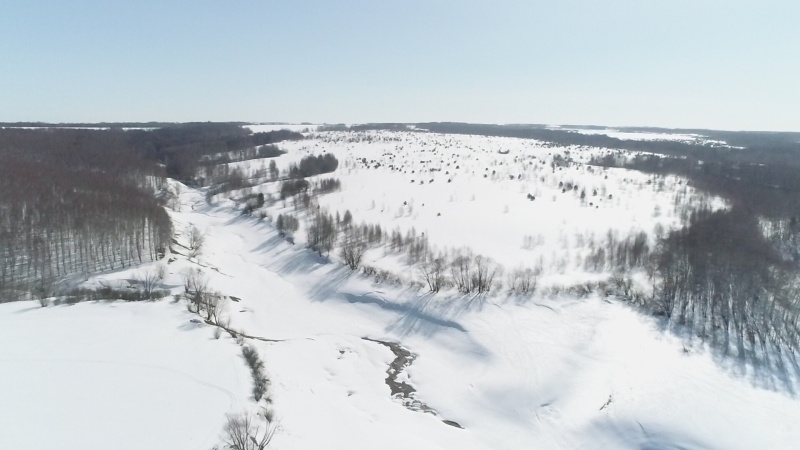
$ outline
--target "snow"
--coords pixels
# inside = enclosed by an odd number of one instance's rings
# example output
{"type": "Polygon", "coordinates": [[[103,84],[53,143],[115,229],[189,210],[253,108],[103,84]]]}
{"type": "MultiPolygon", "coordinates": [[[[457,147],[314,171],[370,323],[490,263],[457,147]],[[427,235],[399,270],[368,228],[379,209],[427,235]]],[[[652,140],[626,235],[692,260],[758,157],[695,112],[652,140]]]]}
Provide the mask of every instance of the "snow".
{"type": "Polygon", "coordinates": [[[187,312],[183,305],[163,300],[143,303],[97,302],[43,308],[34,302],[19,302],[0,305],[0,420],[0,448],[37,450],[47,448],[74,449],[192,449],[209,448],[218,442],[226,414],[248,405],[252,381],[237,346],[228,336],[215,340],[210,326],[189,322],[196,316],[187,312]]]}
{"type": "Polygon", "coordinates": [[[320,126],[316,124],[301,124],[281,123],[279,124],[252,124],[244,125],[244,128],[248,128],[254,132],[266,132],[283,130],[287,130],[300,132],[313,131],[317,129],[320,126]]]}
{"type": "MultiPolygon", "coordinates": [[[[286,154],[274,159],[281,171],[309,154],[333,153],[341,163],[335,174],[322,175],[315,178],[335,177],[341,181],[343,190],[321,196],[318,203],[333,214],[350,211],[357,223],[379,224],[385,233],[397,229],[405,235],[411,229],[426,235],[431,244],[442,250],[468,246],[475,252],[499,261],[508,269],[521,265],[530,267],[540,264],[550,273],[584,273],[584,257],[611,233],[621,240],[643,231],[653,238],[657,228],[666,231],[679,227],[686,208],[705,205],[713,209],[727,207],[721,199],[698,192],[678,177],[658,178],[634,171],[587,165],[590,157],[607,155],[608,150],[593,148],[552,148],[540,142],[524,139],[381,131],[357,133],[328,132],[313,135],[310,139],[279,144],[286,154]],[[570,163],[553,167],[559,158],[570,163]],[[564,189],[567,184],[578,185],[577,189],[564,189]]],[[[368,264],[398,270],[402,267],[383,253],[373,251],[367,256],[368,264]]],[[[252,174],[267,164],[263,159],[230,164],[252,174]]],[[[290,202],[278,202],[266,210],[273,216],[292,210],[290,202]]],[[[255,188],[260,191],[277,197],[278,183],[255,188]]],[[[302,228],[297,234],[299,243],[305,242],[302,228]]]]}
{"type": "Polygon", "coordinates": [[[206,205],[201,193],[186,189],[182,197],[188,206],[174,216],[177,223],[196,225],[207,231],[207,245],[200,261],[208,264],[213,287],[242,299],[228,310],[232,328],[281,342],[259,343],[273,383],[273,401],[280,423],[273,446],[278,449],[337,448],[515,449],[520,448],[720,448],[792,448],[800,433],[793,425],[800,417],[800,406],[789,390],[799,386],[795,378],[772,385],[749,368],[737,368],[696,343],[687,343],[662,330],[657,319],[643,316],[625,305],[594,297],[519,298],[503,295],[476,299],[379,285],[297,245],[287,244],[267,223],[241,217],[230,205],[206,205]],[[392,355],[385,347],[361,339],[365,337],[399,342],[419,356],[405,373],[422,401],[438,412],[438,416],[408,410],[392,398],[383,380],[392,355]],[[464,426],[461,430],[442,423],[445,418],[464,426]]]}
{"type": "Polygon", "coordinates": [[[734,148],[743,148],[741,147],[731,147],[725,141],[709,139],[708,137],[700,134],[691,133],[647,132],[629,132],[617,130],[612,128],[604,129],[559,128],[561,129],[589,135],[601,134],[614,138],[622,140],[631,140],[652,141],[656,140],[671,141],[680,141],[684,142],[734,148]]]}
{"type": "Polygon", "coordinates": [[[565,129],[588,135],[600,134],[623,140],[664,140],[687,141],[696,141],[703,140],[704,136],[697,134],[665,133],[645,132],[626,132],[613,129],[565,129]]]}
{"type": "MultiPolygon", "coordinates": [[[[225,193],[207,204],[204,191],[172,183],[180,205],[172,212],[178,239],[161,287],[182,293],[182,273],[200,267],[213,289],[229,297],[222,319],[233,329],[261,339],[247,339],[259,351],[272,384],[269,395],[278,421],[272,448],[281,450],[330,449],[710,449],[795,448],[800,439],[800,405],[795,396],[800,384],[796,373],[765,373],[664,330],[661,322],[613,299],[559,295],[514,296],[499,291],[487,296],[470,296],[378,283],[302,246],[302,232],[294,246],[281,237],[268,221],[245,217],[225,193]],[[393,396],[384,379],[395,356],[388,347],[364,338],[397,342],[418,356],[398,377],[416,388],[415,397],[437,413],[414,412],[393,396]],[[206,233],[201,255],[190,259],[182,247],[192,225],[206,233]]],[[[334,176],[341,179],[344,191],[319,197],[324,208],[352,212],[356,220],[423,231],[438,248],[467,245],[509,267],[544,259],[549,279],[568,284],[607,274],[586,274],[574,260],[586,251],[591,234],[599,241],[610,229],[622,235],[641,229],[651,235],[658,226],[668,229],[681,224],[681,206],[702,204],[723,209],[724,202],[695,191],[679,178],[654,179],[631,171],[590,169],[584,163],[603,149],[551,148],[535,141],[412,133],[369,132],[360,134],[322,133],[308,140],[280,144],[288,153],[276,158],[281,170],[308,154],[335,153],[341,162],[334,176]],[[400,163],[407,171],[448,162],[444,155],[422,151],[448,146],[461,165],[450,184],[437,171],[435,184],[410,184],[411,174],[385,168],[400,163]],[[573,193],[560,193],[560,180],[605,190],[601,208],[590,208],[573,193]],[[575,163],[560,170],[550,164],[568,150],[575,163]],[[521,248],[527,234],[541,237],[534,249],[521,248]],[[359,157],[382,162],[378,169],[358,166],[359,157]],[[525,166],[527,178],[509,179],[525,166]],[[486,167],[499,173],[483,178],[486,167]],[[404,200],[414,204],[400,213],[404,200]]],[[[141,303],[104,302],[42,308],[30,301],[0,306],[0,383],[15,388],[0,390],[0,414],[0,448],[49,448],[57,435],[57,448],[207,449],[218,443],[226,413],[252,408],[250,375],[234,342],[226,335],[214,340],[212,327],[192,323],[184,305],[168,299],[141,303]]],[[[367,261],[414,277],[416,269],[382,249],[374,249],[367,261]]],[[[143,267],[91,276],[86,285],[126,285],[143,267]]],[[[230,164],[251,171],[268,162],[256,160],[230,164]]],[[[253,192],[276,193],[278,182],[254,187],[253,192]]],[[[293,209],[279,201],[267,207],[270,214],[293,209]]]]}

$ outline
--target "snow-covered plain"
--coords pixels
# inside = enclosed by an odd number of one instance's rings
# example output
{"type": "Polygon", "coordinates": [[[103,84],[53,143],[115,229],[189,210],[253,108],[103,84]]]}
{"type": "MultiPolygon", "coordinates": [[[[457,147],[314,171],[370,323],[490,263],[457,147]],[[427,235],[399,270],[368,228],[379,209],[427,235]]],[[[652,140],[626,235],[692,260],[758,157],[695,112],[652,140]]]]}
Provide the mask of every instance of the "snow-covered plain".
{"type": "Polygon", "coordinates": [[[96,450],[109,449],[208,449],[218,442],[226,414],[248,406],[252,382],[238,346],[227,335],[215,340],[210,327],[189,321],[198,317],[187,312],[185,307],[170,300],[143,303],[97,302],[41,308],[37,302],[19,302],[0,305],[0,448],[17,450],[66,449],[96,450]]]}
{"type": "Polygon", "coordinates": [[[176,224],[193,224],[207,230],[207,247],[200,261],[207,261],[214,288],[242,299],[229,310],[232,328],[281,342],[259,343],[273,381],[274,406],[281,422],[273,448],[400,449],[641,448],[793,448],[800,437],[800,431],[792,425],[800,418],[800,404],[792,395],[798,381],[791,377],[785,380],[727,362],[696,344],[686,343],[662,330],[657,319],[643,316],[623,304],[594,297],[523,298],[504,295],[482,298],[383,286],[279,237],[270,224],[241,216],[229,204],[208,206],[200,193],[186,189],[182,196],[187,207],[175,215],[176,224]],[[383,379],[393,356],[386,347],[367,341],[363,337],[399,342],[419,356],[406,371],[407,380],[416,387],[418,398],[438,412],[438,416],[408,410],[392,399],[383,379]],[[458,422],[464,430],[442,423],[444,419],[458,422]]]}
{"type": "Polygon", "coordinates": [[[300,132],[313,131],[317,129],[319,125],[311,124],[252,124],[243,126],[255,132],[266,132],[283,130],[287,130],[300,132]]]}
{"type": "MultiPolygon", "coordinates": [[[[800,440],[797,372],[769,373],[718,355],[697,342],[681,339],[663,330],[661,322],[615,300],[591,295],[579,298],[564,294],[520,296],[500,291],[482,297],[378,283],[304,247],[302,231],[292,246],[266,220],[243,216],[235,200],[246,192],[225,193],[206,202],[204,191],[172,183],[179,197],[172,215],[178,235],[163,287],[181,293],[181,273],[199,267],[209,278],[211,288],[231,298],[222,317],[233,329],[268,340],[248,339],[265,361],[278,428],[270,448],[281,449],[793,449],[800,440]],[[387,346],[365,338],[398,343],[418,356],[397,378],[414,386],[416,397],[436,413],[414,412],[393,396],[384,379],[395,356],[387,346]],[[201,255],[190,259],[182,247],[192,225],[206,233],[201,255]]],[[[600,149],[552,148],[534,141],[411,133],[314,133],[312,139],[280,144],[288,153],[275,159],[282,170],[308,154],[335,153],[341,165],[333,175],[342,181],[342,192],[322,195],[319,203],[332,211],[350,210],[356,222],[381,223],[385,230],[417,228],[438,248],[467,246],[509,267],[542,263],[548,276],[575,283],[589,276],[580,258],[611,231],[621,237],[640,230],[652,235],[679,225],[684,209],[702,204],[723,208],[724,202],[695,191],[682,180],[586,166],[589,156],[605,154],[600,149]],[[566,182],[580,187],[566,191],[566,182]]],[[[213,339],[212,327],[193,324],[184,306],[167,300],[142,303],[98,303],[41,308],[31,302],[0,306],[0,381],[18,391],[0,390],[0,448],[99,448],[112,437],[124,437],[104,448],[210,448],[220,437],[225,413],[251,407],[249,375],[231,338],[213,339]],[[60,396],[83,401],[68,419],[54,416],[44,422],[57,424],[60,441],[24,440],[43,420],[35,414],[43,405],[62,404],[60,396]],[[64,360],[116,361],[129,371],[115,377],[86,369],[72,374],[55,366],[75,365],[64,360]],[[117,407],[146,421],[124,420],[103,408],[117,407]],[[149,366],[166,373],[163,380],[147,373],[149,366]],[[180,378],[174,371],[191,375],[198,383],[180,378]],[[98,435],[98,420],[110,424],[98,435]],[[101,402],[110,398],[122,400],[109,406],[101,402]]],[[[371,250],[366,262],[416,277],[416,269],[384,248],[371,250]]],[[[124,283],[144,267],[90,277],[89,285],[124,283]]],[[[291,201],[275,201],[265,209],[271,215],[295,211],[291,201]]],[[[270,163],[265,159],[230,164],[252,174],[270,163]]],[[[248,191],[275,194],[279,183],[264,183],[248,191]]],[[[103,371],[107,364],[90,365],[103,371]]]]}
{"type": "MultiPolygon", "coordinates": [[[[713,208],[726,207],[722,200],[697,191],[680,178],[649,176],[640,172],[587,165],[591,158],[609,154],[609,150],[580,147],[553,147],[541,142],[523,139],[407,132],[327,132],[312,135],[312,139],[280,144],[288,153],[275,159],[281,170],[311,154],[331,153],[339,159],[341,165],[335,174],[321,175],[316,179],[334,177],[342,182],[342,191],[323,195],[319,199],[320,206],[342,216],[349,210],[357,223],[379,224],[386,233],[396,229],[405,234],[412,229],[427,236],[429,243],[440,250],[467,247],[502,264],[507,268],[540,265],[546,271],[560,276],[585,273],[585,258],[611,235],[618,241],[645,231],[653,245],[657,235],[680,225],[690,209],[703,205],[713,208]]],[[[395,260],[382,252],[372,251],[367,258],[368,264],[400,270],[395,260]]],[[[266,166],[266,160],[251,160],[230,165],[253,175],[266,166]]],[[[294,211],[291,202],[278,202],[267,208],[271,215],[294,211]]],[[[279,183],[267,183],[251,190],[278,197],[279,183]]],[[[302,242],[303,229],[297,233],[302,242]]]]}

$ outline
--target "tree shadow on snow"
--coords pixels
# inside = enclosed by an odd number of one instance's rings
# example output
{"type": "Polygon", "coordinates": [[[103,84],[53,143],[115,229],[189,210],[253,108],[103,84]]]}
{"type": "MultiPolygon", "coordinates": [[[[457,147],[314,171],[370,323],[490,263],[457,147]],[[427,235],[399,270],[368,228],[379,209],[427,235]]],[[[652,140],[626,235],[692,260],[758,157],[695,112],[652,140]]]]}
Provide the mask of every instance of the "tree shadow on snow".
{"type": "MultiPolygon", "coordinates": [[[[382,309],[401,313],[401,317],[393,324],[389,326],[390,330],[402,335],[413,333],[420,333],[425,335],[429,335],[438,327],[442,327],[451,328],[463,332],[467,331],[459,323],[433,315],[423,310],[419,304],[390,302],[376,296],[368,294],[363,294],[359,295],[348,293],[341,293],[343,298],[352,304],[370,304],[378,306],[382,309]]],[[[432,296],[426,296],[428,300],[432,296]]]]}
{"type": "Polygon", "coordinates": [[[637,420],[616,420],[603,416],[591,421],[580,434],[594,437],[591,448],[606,448],[640,450],[690,450],[711,449],[716,447],[691,436],[689,430],[679,430],[671,429],[655,423],[641,422],[637,420]]]}
{"type": "Polygon", "coordinates": [[[721,337],[714,338],[707,336],[703,336],[687,326],[670,323],[662,318],[658,321],[661,329],[679,337],[685,342],[684,349],[686,353],[692,352],[694,348],[704,351],[708,351],[716,365],[729,374],[738,378],[747,379],[754,386],[762,389],[785,392],[793,397],[797,396],[800,385],[800,362],[797,354],[784,349],[764,348],[747,343],[731,341],[727,342],[721,337]]]}

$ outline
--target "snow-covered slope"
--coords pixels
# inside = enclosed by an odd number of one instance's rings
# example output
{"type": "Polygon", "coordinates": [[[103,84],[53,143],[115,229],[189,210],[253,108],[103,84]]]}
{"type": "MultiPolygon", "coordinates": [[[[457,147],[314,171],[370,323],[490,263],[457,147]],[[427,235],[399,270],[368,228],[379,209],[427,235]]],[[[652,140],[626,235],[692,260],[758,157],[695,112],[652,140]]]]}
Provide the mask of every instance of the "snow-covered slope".
{"type": "MultiPolygon", "coordinates": [[[[636,171],[588,165],[589,159],[614,153],[605,149],[581,147],[554,147],[546,143],[525,139],[408,132],[371,131],[367,132],[329,132],[313,134],[311,139],[280,143],[286,154],[274,159],[281,170],[309,155],[334,154],[341,163],[336,173],[317,176],[311,179],[338,178],[342,185],[341,191],[323,195],[317,198],[321,207],[341,216],[350,211],[356,223],[379,224],[385,233],[397,230],[404,235],[412,229],[426,236],[431,246],[441,250],[467,247],[500,263],[508,269],[518,266],[541,265],[545,272],[568,276],[584,274],[586,256],[609,238],[623,240],[640,232],[647,233],[652,245],[659,234],[680,226],[690,210],[697,207],[722,208],[726,205],[721,199],[696,190],[682,178],[652,176],[636,171]]],[[[367,255],[368,264],[402,270],[389,256],[373,251],[367,255]]],[[[281,213],[295,213],[292,200],[268,203],[266,210],[274,217],[281,213]]],[[[253,175],[267,166],[266,159],[229,164],[253,175]]],[[[279,183],[267,183],[251,189],[278,198],[279,183]]],[[[244,193],[217,195],[217,201],[244,193]]],[[[304,240],[301,220],[298,243],[304,240]]]]}
{"type": "Polygon", "coordinates": [[[792,425],[800,419],[800,405],[789,390],[798,388],[797,380],[770,376],[715,360],[714,355],[660,330],[658,320],[640,315],[626,306],[595,297],[518,298],[501,295],[486,298],[428,294],[421,291],[380,285],[280,238],[268,223],[242,217],[228,206],[208,206],[200,193],[187,189],[182,196],[185,208],[174,216],[177,224],[198,226],[208,233],[202,260],[216,290],[242,299],[228,308],[232,328],[280,342],[258,342],[273,381],[274,404],[280,423],[273,448],[390,449],[648,448],[792,448],[800,439],[800,431],[792,425]],[[387,348],[364,337],[400,343],[418,356],[401,375],[417,389],[416,398],[437,412],[436,416],[406,409],[399,400],[393,400],[383,378],[394,356],[387,348]],[[459,423],[464,430],[443,423],[443,419],[459,423]]]}
{"type": "MultiPolygon", "coordinates": [[[[497,291],[480,297],[447,291],[432,294],[411,284],[382,283],[304,248],[302,232],[293,246],[268,221],[244,216],[233,199],[248,193],[276,194],[279,183],[265,183],[249,190],[218,195],[208,204],[205,191],[174,184],[176,243],[161,287],[182,293],[182,275],[189,270],[202,269],[211,289],[229,297],[220,321],[247,335],[265,362],[278,429],[270,448],[286,450],[324,449],[793,449],[800,440],[800,404],[794,396],[800,387],[795,362],[786,360],[786,373],[760,371],[663,330],[661,322],[611,298],[542,290],[526,296],[497,291]],[[192,226],[206,234],[200,255],[189,258],[184,246],[192,226]]],[[[542,263],[547,276],[573,283],[608,273],[586,273],[582,258],[605,237],[643,231],[651,237],[679,225],[688,208],[702,204],[723,209],[726,203],[687,187],[685,180],[586,166],[589,157],[605,155],[605,149],[550,148],[542,143],[510,139],[406,133],[369,132],[365,133],[318,133],[313,139],[281,144],[289,152],[275,159],[281,169],[309,154],[335,153],[341,164],[333,176],[342,180],[342,192],[319,196],[321,207],[342,213],[349,209],[357,221],[380,223],[385,230],[417,228],[438,248],[468,246],[507,266],[542,263]]],[[[54,424],[59,448],[209,448],[219,441],[226,413],[252,408],[250,376],[230,336],[215,340],[212,326],[194,324],[184,305],[168,300],[142,303],[97,303],[41,308],[31,302],[0,306],[0,382],[18,389],[0,391],[0,448],[53,448],[50,432],[29,437],[41,421],[54,424]],[[36,414],[49,406],[45,420],[36,414]]],[[[418,268],[383,247],[370,250],[366,262],[418,279],[418,268]]],[[[145,267],[92,276],[87,285],[114,285],[136,277],[145,267]]],[[[269,215],[291,212],[305,218],[289,201],[266,202],[269,215]]],[[[269,163],[264,159],[231,164],[252,174],[269,163]]]]}

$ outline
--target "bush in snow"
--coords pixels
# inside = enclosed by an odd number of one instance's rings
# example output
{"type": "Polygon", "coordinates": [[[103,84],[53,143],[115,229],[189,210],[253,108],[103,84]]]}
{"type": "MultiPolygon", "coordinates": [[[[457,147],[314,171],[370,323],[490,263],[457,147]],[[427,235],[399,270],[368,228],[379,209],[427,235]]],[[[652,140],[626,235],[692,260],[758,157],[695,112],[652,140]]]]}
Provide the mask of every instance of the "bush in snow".
{"type": "Polygon", "coordinates": [[[542,270],[538,265],[535,269],[519,267],[509,273],[507,282],[509,291],[517,293],[526,294],[534,293],[537,289],[538,283],[542,270]]]}
{"type": "Polygon", "coordinates": [[[264,363],[259,357],[256,349],[250,346],[244,346],[242,349],[242,354],[244,358],[251,370],[251,374],[254,382],[253,391],[253,399],[257,402],[264,398],[269,387],[269,381],[264,372],[264,363]]]}
{"type": "Polygon", "coordinates": [[[340,250],[340,255],[344,263],[352,270],[356,270],[359,266],[364,255],[367,249],[367,245],[360,234],[352,229],[348,229],[345,234],[340,250]]]}
{"type": "Polygon", "coordinates": [[[250,414],[244,413],[233,415],[228,415],[226,424],[223,433],[223,441],[227,449],[238,450],[264,450],[269,444],[274,434],[275,430],[271,414],[263,414],[266,424],[263,429],[257,422],[260,422],[259,417],[253,418],[250,414]]]}
{"type": "Polygon", "coordinates": [[[298,219],[294,216],[290,214],[280,214],[276,220],[276,227],[279,232],[286,233],[293,233],[297,231],[299,227],[299,223],[298,219]]]}
{"type": "Polygon", "coordinates": [[[440,289],[445,286],[447,282],[446,273],[447,262],[443,255],[435,256],[429,255],[420,265],[420,271],[423,279],[427,285],[431,292],[439,292],[440,289]]]}
{"type": "Polygon", "coordinates": [[[329,253],[334,246],[338,237],[338,231],[334,219],[329,213],[322,211],[318,211],[310,220],[306,230],[308,246],[321,254],[324,252],[329,253]]]}

